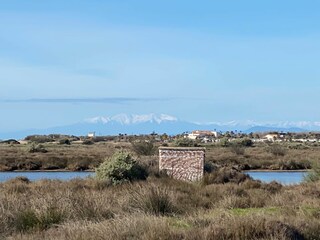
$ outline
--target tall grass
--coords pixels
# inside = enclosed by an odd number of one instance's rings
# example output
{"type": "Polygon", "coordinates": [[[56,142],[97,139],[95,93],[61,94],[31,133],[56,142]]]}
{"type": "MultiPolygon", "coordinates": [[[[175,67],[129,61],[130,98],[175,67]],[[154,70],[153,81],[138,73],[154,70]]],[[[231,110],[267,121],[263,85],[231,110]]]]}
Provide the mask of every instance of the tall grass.
{"type": "Polygon", "coordinates": [[[247,179],[239,183],[209,184],[205,185],[183,182],[168,178],[156,178],[152,177],[143,182],[113,186],[93,179],[82,180],[78,179],[66,182],[58,181],[44,181],[30,182],[19,179],[12,180],[4,183],[0,183],[0,237],[11,239],[161,239],[319,239],[320,233],[320,187],[318,183],[308,183],[291,186],[282,186],[276,183],[265,184],[257,181],[247,179]]]}

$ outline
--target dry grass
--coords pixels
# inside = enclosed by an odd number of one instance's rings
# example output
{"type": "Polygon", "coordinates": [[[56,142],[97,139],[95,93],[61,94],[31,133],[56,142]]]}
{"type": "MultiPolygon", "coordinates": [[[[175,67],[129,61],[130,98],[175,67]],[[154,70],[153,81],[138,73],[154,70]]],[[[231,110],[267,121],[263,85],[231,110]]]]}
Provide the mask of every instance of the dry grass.
{"type": "MultiPolygon", "coordinates": [[[[127,142],[99,142],[92,145],[86,145],[73,143],[70,145],[62,145],[55,143],[44,143],[43,146],[48,152],[44,153],[38,152],[32,153],[28,152],[29,145],[16,145],[0,144],[0,170],[4,171],[17,170],[52,170],[56,169],[77,170],[95,169],[106,157],[110,157],[114,153],[120,149],[130,151],[134,150],[131,144],[127,142]]],[[[312,162],[319,162],[320,158],[320,146],[309,144],[283,143],[280,147],[286,151],[284,155],[274,154],[269,150],[273,148],[266,144],[257,144],[253,147],[240,147],[241,153],[231,148],[225,148],[218,145],[204,145],[206,148],[206,160],[219,166],[235,166],[244,170],[255,169],[287,170],[310,169],[312,162]]],[[[157,165],[157,151],[151,156],[136,156],[148,164],[157,165]]]]}
{"type": "Polygon", "coordinates": [[[47,181],[28,182],[21,179],[16,179],[0,184],[0,235],[8,239],[152,239],[320,239],[320,183],[311,183],[294,186],[281,186],[274,183],[268,184],[248,180],[240,184],[233,183],[204,185],[182,182],[167,178],[150,178],[146,181],[116,186],[110,186],[92,179],[83,180],[79,179],[67,182],[55,181],[47,181]]]}
{"type": "Polygon", "coordinates": [[[252,169],[286,170],[293,170],[308,169],[311,167],[311,163],[315,161],[318,162],[320,161],[320,147],[317,145],[303,144],[304,147],[297,148],[295,143],[284,143],[280,146],[282,151],[283,148],[285,153],[284,155],[279,154],[275,154],[269,149],[274,149],[267,144],[260,143],[262,144],[257,144],[253,147],[249,147],[245,148],[244,154],[238,154],[231,151],[233,149],[224,148],[213,145],[214,146],[207,146],[206,157],[207,161],[223,166],[237,166],[238,168],[247,170],[252,169]]]}
{"type": "Polygon", "coordinates": [[[108,143],[102,142],[91,145],[74,144],[70,145],[62,145],[54,143],[48,143],[42,144],[48,152],[44,153],[39,152],[31,153],[28,150],[30,145],[14,145],[0,144],[0,170],[36,170],[40,169],[45,170],[63,169],[70,170],[80,170],[93,169],[99,165],[103,160],[104,158],[112,156],[113,153],[122,148],[127,149],[131,148],[129,143],[108,143]]]}
{"type": "MultiPolygon", "coordinates": [[[[303,168],[308,162],[319,161],[320,151],[319,146],[284,146],[288,149],[284,156],[275,156],[269,152],[266,144],[247,148],[244,154],[237,154],[225,148],[214,146],[207,146],[206,160],[214,167],[228,166],[206,176],[202,184],[197,184],[178,181],[157,174],[157,156],[141,156],[138,161],[147,168],[150,177],[145,181],[124,184],[117,186],[111,186],[106,182],[89,179],[77,179],[65,182],[56,180],[52,181],[46,180],[30,182],[22,178],[0,183],[0,239],[104,239],[235,239],[320,239],[320,186],[319,182],[290,186],[282,186],[276,183],[265,184],[245,178],[237,172],[229,172],[230,166],[242,168],[246,165],[250,168],[278,169],[303,168]]],[[[69,169],[86,168],[93,169],[106,157],[110,156],[119,149],[131,149],[130,143],[107,143],[101,142],[90,145],[74,144],[70,145],[45,144],[48,153],[28,153],[24,145],[0,145],[0,165],[2,169],[13,167],[26,169],[34,163],[40,163],[40,169],[64,168],[69,169]]]]}

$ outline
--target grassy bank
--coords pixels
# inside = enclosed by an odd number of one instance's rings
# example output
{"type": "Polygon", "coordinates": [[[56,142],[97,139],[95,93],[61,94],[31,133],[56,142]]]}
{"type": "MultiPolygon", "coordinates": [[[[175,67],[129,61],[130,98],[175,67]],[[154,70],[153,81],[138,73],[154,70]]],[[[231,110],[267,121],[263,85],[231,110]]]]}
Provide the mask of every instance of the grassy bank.
{"type": "MultiPolygon", "coordinates": [[[[134,152],[133,146],[127,142],[99,142],[89,145],[72,143],[71,145],[62,145],[55,143],[42,143],[43,148],[38,152],[30,152],[30,144],[18,144],[14,145],[4,144],[0,144],[0,171],[27,170],[69,170],[73,171],[82,170],[94,170],[106,157],[110,157],[115,152],[122,149],[134,152]]],[[[222,147],[218,144],[206,144],[201,146],[206,147],[206,162],[219,167],[224,166],[235,167],[241,170],[252,170],[256,169],[277,170],[298,170],[309,169],[313,162],[319,162],[320,148],[319,144],[305,143],[283,143],[279,146],[274,146],[271,144],[264,144],[254,144],[253,147],[242,147],[238,149],[233,147],[222,147]]],[[[156,151],[155,155],[146,157],[138,157],[144,161],[147,157],[147,161],[156,162],[158,158],[156,151]]],[[[155,148],[160,145],[155,144],[155,148]]]]}
{"type": "Polygon", "coordinates": [[[276,183],[264,184],[248,179],[240,183],[214,184],[204,183],[200,184],[182,182],[164,177],[149,177],[147,181],[111,186],[106,182],[89,179],[82,180],[78,179],[67,182],[57,181],[45,181],[29,182],[25,179],[16,179],[0,184],[0,236],[7,239],[153,239],[320,239],[320,183],[310,183],[294,186],[282,186],[276,183]]]}

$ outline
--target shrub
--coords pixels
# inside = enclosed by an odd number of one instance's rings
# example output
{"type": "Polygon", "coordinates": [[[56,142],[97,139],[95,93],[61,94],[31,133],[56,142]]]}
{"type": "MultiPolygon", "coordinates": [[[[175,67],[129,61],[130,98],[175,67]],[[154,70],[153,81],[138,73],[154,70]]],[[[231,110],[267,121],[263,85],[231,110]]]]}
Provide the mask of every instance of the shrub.
{"type": "Polygon", "coordinates": [[[174,141],[174,146],[179,147],[197,147],[199,146],[197,142],[191,139],[187,138],[179,138],[174,141]]]}
{"type": "Polygon", "coordinates": [[[280,192],[280,190],[281,190],[283,186],[279,183],[275,181],[273,181],[269,183],[262,184],[261,188],[269,192],[274,194],[280,192]]]}
{"type": "Polygon", "coordinates": [[[245,149],[242,145],[235,143],[234,143],[230,145],[230,150],[231,152],[236,154],[237,155],[244,155],[245,151],[245,149]]]}
{"type": "Polygon", "coordinates": [[[268,152],[272,153],[275,156],[284,156],[286,154],[287,150],[287,149],[279,144],[271,144],[273,145],[269,145],[268,150],[268,152]]]}
{"type": "Polygon", "coordinates": [[[69,139],[61,139],[60,141],[59,139],[59,144],[64,145],[70,145],[71,143],[69,139]]]}
{"type": "Polygon", "coordinates": [[[220,146],[222,147],[226,147],[230,146],[230,143],[228,138],[224,137],[225,138],[221,138],[219,142],[220,146]]]}
{"type": "Polygon", "coordinates": [[[247,138],[244,138],[240,140],[239,139],[238,144],[239,144],[244,147],[249,147],[253,146],[253,141],[251,139],[247,138]]]}
{"type": "Polygon", "coordinates": [[[35,211],[30,209],[18,213],[15,220],[15,226],[18,231],[23,232],[35,229],[44,230],[49,228],[53,225],[62,222],[63,218],[63,214],[61,213],[55,208],[49,207],[45,212],[41,212],[38,217],[35,211]]]}
{"type": "Polygon", "coordinates": [[[248,175],[241,173],[241,172],[234,169],[226,168],[221,168],[209,174],[205,174],[202,182],[204,185],[217,184],[221,184],[231,182],[236,183],[238,184],[250,179],[251,179],[248,175]]]}
{"type": "Polygon", "coordinates": [[[15,226],[18,231],[22,232],[27,231],[36,227],[39,223],[39,221],[34,211],[30,210],[24,210],[26,211],[19,212],[16,217],[15,222],[15,226]]]}
{"type": "Polygon", "coordinates": [[[48,152],[42,144],[37,144],[33,142],[32,142],[28,148],[27,151],[30,153],[35,153],[39,152],[40,153],[44,153],[48,152]]]}
{"type": "Polygon", "coordinates": [[[9,140],[1,141],[0,140],[0,144],[19,144],[21,143],[14,139],[7,139],[9,140]]]}
{"type": "Polygon", "coordinates": [[[204,172],[206,173],[210,173],[217,169],[217,166],[211,162],[207,161],[205,161],[204,164],[204,172]]]}
{"type": "Polygon", "coordinates": [[[313,170],[309,172],[309,173],[304,176],[304,181],[307,182],[316,182],[320,180],[320,165],[318,164],[313,164],[312,169],[313,170]]]}
{"type": "Polygon", "coordinates": [[[175,208],[170,196],[169,190],[166,188],[162,188],[158,186],[149,186],[151,187],[142,188],[141,187],[139,191],[131,193],[131,206],[146,213],[153,214],[158,216],[161,215],[168,215],[175,212],[175,208]]]}
{"type": "Polygon", "coordinates": [[[153,143],[151,142],[141,141],[143,142],[131,142],[132,147],[135,152],[139,155],[150,156],[155,154],[156,149],[153,143]]]}
{"type": "Polygon", "coordinates": [[[82,144],[87,145],[91,145],[95,143],[91,140],[87,139],[85,140],[84,140],[82,144]]]}
{"type": "Polygon", "coordinates": [[[43,143],[50,142],[54,142],[54,138],[52,136],[40,135],[30,135],[32,136],[27,136],[25,139],[25,140],[37,143],[43,143]]]}
{"type": "Polygon", "coordinates": [[[114,185],[129,181],[138,180],[145,180],[147,176],[146,170],[133,159],[130,154],[125,152],[121,151],[114,154],[110,159],[106,159],[96,170],[96,177],[100,180],[108,180],[114,185]]]}

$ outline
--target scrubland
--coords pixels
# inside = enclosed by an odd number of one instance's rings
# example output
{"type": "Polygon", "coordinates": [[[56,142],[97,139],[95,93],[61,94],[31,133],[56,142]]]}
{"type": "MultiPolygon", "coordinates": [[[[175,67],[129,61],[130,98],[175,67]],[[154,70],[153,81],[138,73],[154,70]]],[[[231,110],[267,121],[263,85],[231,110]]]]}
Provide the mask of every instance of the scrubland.
{"type": "MultiPolygon", "coordinates": [[[[129,183],[113,186],[106,182],[93,179],[77,179],[66,182],[54,180],[44,180],[30,183],[27,179],[16,179],[0,184],[0,236],[5,239],[144,239],[148,240],[157,239],[320,239],[320,186],[319,182],[290,186],[282,186],[276,183],[265,184],[244,178],[240,181],[231,181],[225,184],[195,183],[182,182],[162,176],[151,176],[145,181],[129,183]]],[[[234,179],[240,179],[238,175],[234,179]]]]}
{"type": "MultiPolygon", "coordinates": [[[[41,151],[30,152],[30,144],[18,144],[14,145],[4,144],[0,144],[0,171],[27,170],[69,170],[73,171],[86,170],[94,170],[106,157],[110,157],[113,153],[121,149],[134,152],[132,144],[125,142],[100,142],[91,145],[87,145],[74,143],[70,145],[63,145],[55,143],[43,143],[41,151]]],[[[208,144],[200,145],[206,147],[206,161],[219,166],[224,166],[235,167],[241,170],[253,170],[257,169],[276,170],[300,170],[309,169],[313,162],[318,162],[320,159],[320,145],[316,144],[298,143],[266,144],[255,144],[251,147],[222,147],[218,144],[208,144]]],[[[155,150],[155,154],[147,157],[152,161],[157,161],[157,153],[155,150]]],[[[155,144],[156,149],[161,144],[155,144]]]]}
{"type": "Polygon", "coordinates": [[[158,172],[157,145],[148,147],[154,147],[154,151],[141,152],[138,147],[128,143],[101,142],[90,145],[77,144],[65,145],[50,143],[44,143],[41,151],[29,152],[29,145],[0,145],[0,165],[2,170],[53,170],[93,170],[104,160],[119,150],[130,151],[138,162],[147,172],[148,178],[143,181],[135,181],[114,185],[108,181],[91,178],[85,179],[75,179],[70,181],[46,180],[32,182],[24,178],[17,178],[0,184],[0,239],[96,239],[143,239],[147,240],[158,239],[269,239],[320,239],[320,181],[306,182],[299,185],[283,186],[275,182],[267,184],[255,181],[240,172],[245,169],[267,169],[286,170],[309,169],[313,163],[319,162],[320,148],[317,144],[300,144],[288,143],[280,145],[261,144],[239,149],[214,145],[206,145],[206,153],[205,176],[201,182],[191,183],[172,179],[158,172]]]}

